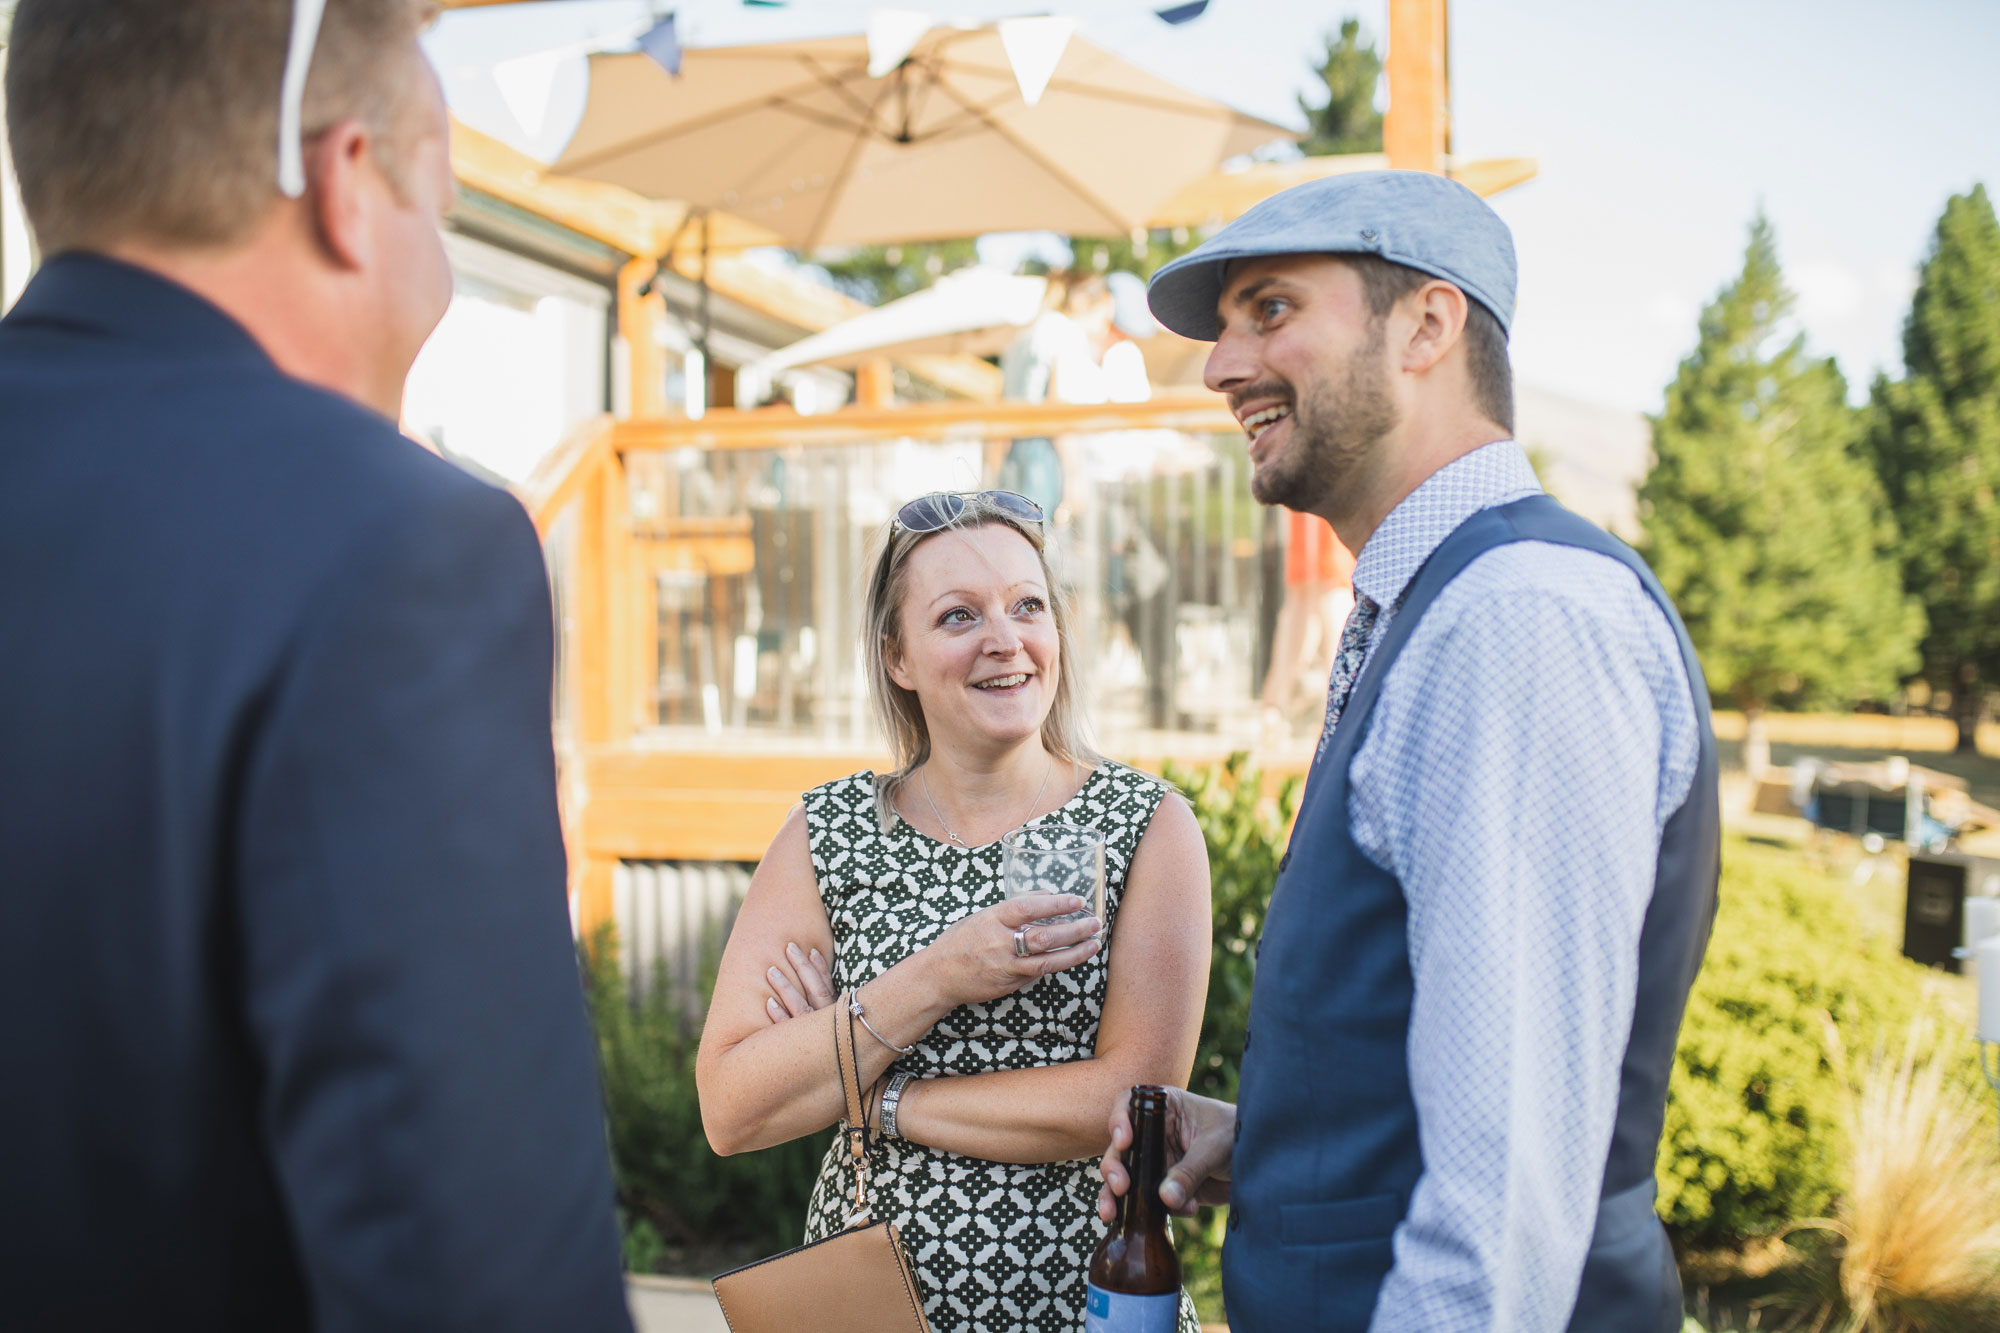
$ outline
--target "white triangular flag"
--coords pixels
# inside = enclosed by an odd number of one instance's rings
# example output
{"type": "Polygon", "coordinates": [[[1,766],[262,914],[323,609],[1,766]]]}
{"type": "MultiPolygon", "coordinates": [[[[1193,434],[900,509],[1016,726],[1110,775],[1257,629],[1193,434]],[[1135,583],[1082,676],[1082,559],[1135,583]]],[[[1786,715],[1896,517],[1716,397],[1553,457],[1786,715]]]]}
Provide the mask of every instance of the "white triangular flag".
{"type": "Polygon", "coordinates": [[[534,53],[504,61],[493,67],[492,76],[503,100],[518,124],[531,136],[538,136],[544,127],[550,107],[552,88],[558,69],[569,53],[561,50],[534,53]]]}
{"type": "Polygon", "coordinates": [[[1075,28],[1075,20],[1063,17],[1029,17],[1003,20],[998,24],[999,34],[1024,102],[1031,107],[1037,104],[1059,64],[1069,39],[1075,28]]]}
{"type": "Polygon", "coordinates": [[[868,18],[867,37],[869,57],[868,73],[871,78],[881,78],[898,67],[933,25],[933,17],[929,13],[899,9],[879,9],[871,11],[868,18]]]}

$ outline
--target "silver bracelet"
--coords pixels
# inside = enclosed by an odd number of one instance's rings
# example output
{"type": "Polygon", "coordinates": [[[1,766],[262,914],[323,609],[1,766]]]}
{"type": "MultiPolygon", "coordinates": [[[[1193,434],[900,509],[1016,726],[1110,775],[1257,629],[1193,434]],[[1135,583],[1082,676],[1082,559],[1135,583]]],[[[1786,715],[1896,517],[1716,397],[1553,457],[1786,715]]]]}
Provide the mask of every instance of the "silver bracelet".
{"type": "Polygon", "coordinates": [[[881,1035],[868,1020],[864,1009],[859,999],[859,986],[850,994],[848,1004],[850,1011],[874,1037],[886,1047],[900,1054],[906,1054],[913,1050],[915,1044],[908,1046],[898,1046],[881,1035]]]}
{"type": "Polygon", "coordinates": [[[880,1104],[880,1130],[886,1137],[901,1137],[897,1125],[898,1108],[906,1087],[915,1076],[904,1071],[891,1076],[885,1089],[880,1104]]]}

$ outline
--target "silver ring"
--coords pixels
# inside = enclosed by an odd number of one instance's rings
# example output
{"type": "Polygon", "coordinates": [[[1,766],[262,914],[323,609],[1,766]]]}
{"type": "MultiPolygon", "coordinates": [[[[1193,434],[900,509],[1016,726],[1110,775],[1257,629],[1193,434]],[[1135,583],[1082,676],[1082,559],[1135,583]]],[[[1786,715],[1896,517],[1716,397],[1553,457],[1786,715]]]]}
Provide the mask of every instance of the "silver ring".
{"type": "Polygon", "coordinates": [[[1032,956],[1031,952],[1027,947],[1025,933],[1028,927],[1024,925],[1013,932],[1014,946],[1014,951],[1017,957],[1025,958],[1032,956]]]}

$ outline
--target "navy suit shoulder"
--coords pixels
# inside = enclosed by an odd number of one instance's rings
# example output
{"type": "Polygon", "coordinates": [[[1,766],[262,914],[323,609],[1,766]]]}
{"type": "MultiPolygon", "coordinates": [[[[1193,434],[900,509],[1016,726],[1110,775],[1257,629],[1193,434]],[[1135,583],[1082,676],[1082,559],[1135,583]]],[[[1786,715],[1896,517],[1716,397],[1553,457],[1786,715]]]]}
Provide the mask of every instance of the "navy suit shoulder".
{"type": "Polygon", "coordinates": [[[550,726],[553,638],[546,576],[533,526],[516,500],[423,451],[377,414],[283,375],[238,325],[188,291],[110,260],[67,255],[44,266],[0,330],[0,821],[0,1041],[12,1064],[0,1096],[0,1268],[9,1322],[62,1329],[628,1330],[593,1051],[570,940],[550,726]]]}

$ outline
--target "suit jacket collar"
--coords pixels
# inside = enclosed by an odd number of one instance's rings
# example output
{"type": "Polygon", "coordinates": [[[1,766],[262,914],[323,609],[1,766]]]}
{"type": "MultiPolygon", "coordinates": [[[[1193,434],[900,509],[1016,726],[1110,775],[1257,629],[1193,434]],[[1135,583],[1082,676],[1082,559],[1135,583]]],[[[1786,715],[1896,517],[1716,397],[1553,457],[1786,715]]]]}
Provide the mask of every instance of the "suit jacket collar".
{"type": "Polygon", "coordinates": [[[144,268],[93,253],[69,252],[50,259],[33,276],[4,322],[65,326],[85,333],[138,344],[166,352],[209,359],[220,358],[275,371],[276,364],[241,324],[209,301],[185,287],[144,268]]]}

